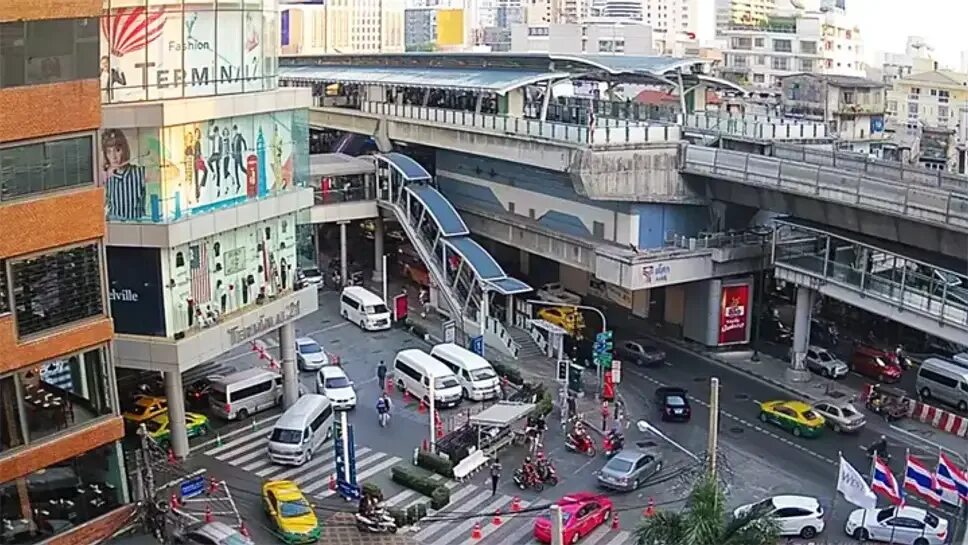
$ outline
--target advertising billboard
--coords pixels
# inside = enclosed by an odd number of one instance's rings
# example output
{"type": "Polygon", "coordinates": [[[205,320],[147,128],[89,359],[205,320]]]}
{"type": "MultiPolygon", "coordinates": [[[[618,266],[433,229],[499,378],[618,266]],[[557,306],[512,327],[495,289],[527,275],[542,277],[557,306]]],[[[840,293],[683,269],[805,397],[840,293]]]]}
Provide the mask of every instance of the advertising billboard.
{"type": "Polygon", "coordinates": [[[464,22],[464,14],[463,9],[457,8],[455,9],[439,9],[437,12],[437,28],[436,45],[443,47],[463,45],[465,41],[464,22]]]}
{"type": "Polygon", "coordinates": [[[308,180],[308,113],[304,110],[287,110],[260,115],[216,119],[204,122],[160,128],[102,130],[99,140],[101,181],[106,189],[107,220],[162,223],[177,220],[188,214],[205,212],[283,191],[308,180]]]}
{"type": "Polygon", "coordinates": [[[749,342],[750,332],[750,284],[741,284],[725,285],[721,287],[718,345],[743,344],[749,342]]]}
{"type": "Polygon", "coordinates": [[[101,78],[102,100],[105,104],[226,94],[271,89],[276,86],[277,13],[275,1],[246,0],[216,7],[214,2],[204,5],[174,1],[166,2],[140,2],[129,0],[107,0],[101,22],[101,78]]]}
{"type": "Polygon", "coordinates": [[[147,248],[108,246],[106,250],[109,282],[108,292],[112,316],[116,333],[143,335],[165,337],[166,333],[162,285],[161,253],[159,249],[147,248]]]}

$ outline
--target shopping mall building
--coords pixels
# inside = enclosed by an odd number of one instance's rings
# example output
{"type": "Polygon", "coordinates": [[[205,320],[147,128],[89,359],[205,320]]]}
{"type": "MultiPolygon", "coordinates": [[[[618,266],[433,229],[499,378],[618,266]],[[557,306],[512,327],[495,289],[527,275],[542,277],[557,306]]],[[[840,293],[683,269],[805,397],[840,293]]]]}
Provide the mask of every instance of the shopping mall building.
{"type": "MultiPolygon", "coordinates": [[[[279,332],[283,359],[293,358],[293,321],[317,309],[316,290],[296,287],[296,215],[312,205],[312,191],[302,187],[308,177],[308,91],[277,88],[278,0],[188,1],[182,0],[3,0],[0,15],[0,519],[0,542],[91,544],[130,522],[132,510],[120,440],[124,434],[115,377],[121,368],[160,372],[164,377],[172,423],[183,422],[182,373],[267,333],[279,332]],[[37,508],[56,499],[72,499],[74,507],[55,510],[37,508]]],[[[175,426],[171,444],[177,456],[188,454],[186,433],[175,426]]]]}

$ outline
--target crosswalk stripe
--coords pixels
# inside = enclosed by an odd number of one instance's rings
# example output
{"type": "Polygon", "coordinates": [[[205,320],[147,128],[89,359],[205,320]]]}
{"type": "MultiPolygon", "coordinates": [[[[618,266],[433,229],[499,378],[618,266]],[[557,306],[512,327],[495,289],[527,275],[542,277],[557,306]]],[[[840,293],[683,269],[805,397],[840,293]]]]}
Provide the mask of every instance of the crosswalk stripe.
{"type": "Polygon", "coordinates": [[[406,489],[386,500],[385,502],[387,506],[393,506],[412,496],[418,493],[412,489],[406,489]]]}
{"type": "MultiPolygon", "coordinates": [[[[417,541],[422,541],[444,528],[452,525],[453,521],[443,520],[431,524],[419,532],[414,536],[417,541]]],[[[474,512],[476,507],[491,498],[489,495],[481,494],[460,505],[460,510],[464,512],[474,512]]],[[[446,517],[446,513],[441,516],[446,517]]],[[[471,525],[474,525],[472,520],[471,525]]]]}
{"type": "MultiPolygon", "coordinates": [[[[523,518],[522,515],[515,516],[512,512],[509,518],[504,520],[503,524],[499,526],[496,526],[492,524],[488,524],[482,528],[482,540],[487,538],[490,535],[498,532],[503,529],[507,528],[512,525],[514,521],[519,521],[523,518]]],[[[529,502],[521,502],[520,507],[523,509],[529,508],[530,504],[529,502]]],[[[530,519],[526,519],[524,522],[524,526],[531,528],[530,519]]]]}
{"type": "MultiPolygon", "coordinates": [[[[454,526],[452,522],[443,524],[452,527],[449,532],[431,542],[431,545],[450,545],[459,535],[469,533],[474,525],[482,521],[479,519],[468,519],[454,526]]],[[[488,519],[495,511],[511,501],[512,497],[502,495],[487,505],[482,511],[484,523],[490,526],[494,526],[488,519]]],[[[416,539],[421,539],[419,532],[416,539]]]]}
{"type": "MultiPolygon", "coordinates": [[[[370,452],[370,455],[364,458],[359,458],[359,453],[356,464],[358,472],[363,467],[369,465],[378,460],[387,456],[384,452],[370,452]]],[[[311,484],[309,484],[303,488],[304,494],[311,494],[320,489],[328,485],[328,479],[317,479],[311,484]]],[[[327,464],[326,467],[329,472],[335,471],[336,466],[335,461],[327,464]]]]}
{"type": "Polygon", "coordinates": [[[236,447],[240,445],[248,443],[254,438],[258,436],[265,437],[268,433],[268,428],[264,428],[262,429],[258,429],[249,433],[245,434],[238,438],[225,443],[221,446],[205,451],[204,454],[208,456],[216,456],[236,447]]]}
{"type": "MultiPolygon", "coordinates": [[[[268,477],[279,480],[278,474],[296,475],[323,466],[327,466],[329,461],[335,459],[335,451],[329,450],[325,455],[315,456],[311,461],[300,466],[294,467],[274,464],[255,472],[256,475],[262,477],[268,477]]],[[[364,447],[356,453],[360,455],[368,453],[371,450],[364,447]]]]}
{"type": "Polygon", "coordinates": [[[309,462],[299,466],[288,469],[278,474],[273,475],[273,480],[288,480],[297,475],[308,471],[315,467],[326,463],[335,457],[335,453],[333,449],[327,449],[326,454],[318,453],[314,454],[313,459],[309,462]]]}
{"type": "MultiPolygon", "coordinates": [[[[452,506],[468,495],[480,489],[474,485],[468,485],[451,494],[450,502],[447,506],[452,506]]],[[[430,501],[428,497],[422,496],[413,500],[405,506],[405,509],[409,509],[412,505],[426,501],[430,501]]]]}
{"type": "Polygon", "coordinates": [[[594,545],[607,536],[610,529],[610,521],[606,521],[591,533],[582,538],[583,545],[594,545]]]}
{"type": "Polygon", "coordinates": [[[267,456],[258,459],[251,463],[245,465],[241,467],[242,470],[250,472],[271,463],[267,456]]]}
{"type": "Polygon", "coordinates": [[[605,545],[618,545],[631,542],[631,536],[630,532],[626,531],[620,531],[616,536],[605,545]]]}
{"type": "MultiPolygon", "coordinates": [[[[357,481],[362,482],[381,471],[383,471],[403,460],[398,457],[390,457],[390,458],[381,462],[380,463],[357,474],[357,481]]],[[[328,490],[318,496],[325,498],[329,497],[335,494],[335,491],[328,490]]]]}
{"type": "Polygon", "coordinates": [[[232,465],[238,466],[258,457],[268,459],[268,455],[266,449],[267,439],[259,439],[256,443],[253,443],[254,446],[258,446],[263,448],[256,448],[244,455],[229,459],[228,458],[218,457],[218,459],[228,462],[232,465]]]}

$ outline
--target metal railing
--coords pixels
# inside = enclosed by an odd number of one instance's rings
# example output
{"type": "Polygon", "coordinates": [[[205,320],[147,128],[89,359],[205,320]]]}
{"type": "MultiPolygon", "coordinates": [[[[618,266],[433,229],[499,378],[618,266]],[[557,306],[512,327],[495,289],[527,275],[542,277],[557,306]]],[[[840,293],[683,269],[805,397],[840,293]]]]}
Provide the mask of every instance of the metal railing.
{"type": "Polygon", "coordinates": [[[698,130],[762,140],[806,140],[825,139],[829,138],[825,124],[818,122],[811,122],[790,118],[759,116],[741,116],[721,115],[713,113],[695,113],[686,115],[682,121],[686,129],[698,130]]]}
{"type": "Polygon", "coordinates": [[[968,196],[930,187],[881,179],[865,173],[746,153],[699,146],[687,146],[681,164],[683,172],[715,177],[755,186],[770,188],[785,192],[811,196],[819,199],[906,217],[918,221],[943,225],[964,230],[968,228],[968,196]]]}
{"type": "Polygon", "coordinates": [[[750,246],[762,246],[772,240],[772,233],[758,233],[746,232],[732,233],[728,232],[704,233],[694,236],[680,235],[669,231],[664,238],[666,246],[690,250],[718,249],[727,248],[736,248],[750,246]]]}
{"type": "Polygon", "coordinates": [[[431,122],[438,124],[473,128],[573,144],[601,146],[613,144],[619,145],[678,142],[681,138],[680,128],[674,125],[612,119],[596,119],[593,127],[493,114],[484,114],[467,111],[425,107],[413,105],[363,102],[360,109],[366,113],[431,122]]]}
{"type": "Polygon", "coordinates": [[[368,177],[366,179],[353,177],[342,183],[338,177],[332,186],[328,187],[323,184],[313,186],[314,196],[314,204],[321,205],[372,200],[376,200],[376,196],[375,181],[368,177]]]}

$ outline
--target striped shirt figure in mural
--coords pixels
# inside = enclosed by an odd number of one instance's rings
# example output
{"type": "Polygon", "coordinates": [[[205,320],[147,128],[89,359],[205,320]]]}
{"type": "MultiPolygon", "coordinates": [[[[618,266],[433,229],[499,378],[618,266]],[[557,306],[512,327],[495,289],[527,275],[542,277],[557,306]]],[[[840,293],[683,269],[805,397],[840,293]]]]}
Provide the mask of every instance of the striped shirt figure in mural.
{"type": "Polygon", "coordinates": [[[145,215],[146,188],[145,183],[145,168],[131,163],[131,151],[126,137],[122,131],[117,129],[109,129],[102,134],[101,143],[104,168],[104,183],[106,194],[107,218],[114,220],[141,220],[145,215]]]}
{"type": "Polygon", "coordinates": [[[211,296],[211,286],[209,274],[208,257],[207,249],[204,243],[199,245],[194,245],[190,247],[191,296],[195,304],[196,308],[200,308],[202,304],[210,302],[211,296]]]}

